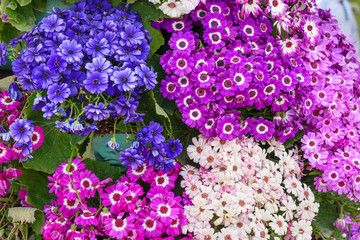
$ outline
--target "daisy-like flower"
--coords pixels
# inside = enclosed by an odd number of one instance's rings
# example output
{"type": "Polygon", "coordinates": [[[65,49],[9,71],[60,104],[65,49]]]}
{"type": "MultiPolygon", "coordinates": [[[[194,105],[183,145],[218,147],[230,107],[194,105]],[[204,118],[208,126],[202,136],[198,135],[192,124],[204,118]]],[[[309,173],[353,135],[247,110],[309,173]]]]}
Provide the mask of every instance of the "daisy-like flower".
{"type": "MultiPolygon", "coordinates": [[[[89,91],[91,93],[98,94],[103,92],[107,89],[108,85],[108,75],[105,73],[94,72],[85,80],[84,81],[85,89],[89,91]]],[[[70,90],[69,93],[70,95],[70,90]]]]}
{"type": "Polygon", "coordinates": [[[293,194],[298,197],[300,196],[302,192],[300,191],[302,190],[301,187],[302,186],[300,181],[293,177],[288,177],[284,180],[284,184],[287,191],[293,194]]]}
{"type": "MultiPolygon", "coordinates": [[[[279,43],[281,45],[282,53],[284,56],[288,56],[290,57],[295,55],[299,50],[299,40],[297,39],[297,35],[294,36],[289,38],[281,40],[279,43]]],[[[277,0],[273,0],[275,1],[277,0]]]]}
{"type": "Polygon", "coordinates": [[[274,17],[275,17],[283,15],[289,7],[283,0],[269,0],[269,4],[265,11],[266,13],[270,12],[273,18],[274,17]]]}
{"type": "Polygon", "coordinates": [[[27,119],[16,119],[14,123],[10,125],[9,130],[10,128],[10,136],[16,141],[20,143],[25,143],[30,142],[33,135],[33,133],[35,126],[32,125],[32,121],[28,121],[27,119]]]}
{"type": "Polygon", "coordinates": [[[143,212],[143,213],[140,219],[140,224],[142,224],[138,227],[144,231],[144,236],[147,238],[152,238],[160,237],[162,234],[164,226],[161,222],[156,219],[158,219],[157,215],[154,211],[150,211],[148,212],[143,212]]]}
{"type": "MultiPolygon", "coordinates": [[[[181,2],[174,0],[168,0],[160,5],[159,8],[161,10],[167,15],[173,18],[176,18],[181,16],[184,12],[184,8],[182,2],[181,2]]],[[[186,11],[188,11],[187,8],[186,11]]]]}
{"type": "Polygon", "coordinates": [[[301,221],[295,221],[293,222],[291,228],[290,226],[291,235],[297,239],[300,240],[310,240],[312,239],[311,234],[312,236],[312,232],[311,221],[299,220],[301,221]]]}
{"type": "Polygon", "coordinates": [[[323,141],[321,137],[319,135],[312,132],[309,133],[303,137],[301,141],[303,144],[301,148],[305,153],[310,153],[314,152],[319,149],[323,141]]]}
{"type": "Polygon", "coordinates": [[[305,36],[310,42],[314,42],[317,37],[318,37],[320,33],[318,25],[318,18],[315,17],[315,16],[312,16],[304,18],[303,23],[304,21],[303,27],[303,31],[304,29],[305,36]]]}
{"type": "Polygon", "coordinates": [[[117,89],[121,92],[126,92],[134,90],[134,88],[138,85],[137,80],[137,79],[134,72],[129,68],[124,68],[126,69],[119,69],[114,71],[112,77],[111,75],[110,79],[113,83],[113,86],[117,87],[117,89]]]}
{"type": "Polygon", "coordinates": [[[11,152],[8,146],[4,146],[2,142],[0,142],[0,163],[3,163],[10,160],[12,156],[11,152]]]}
{"type": "Polygon", "coordinates": [[[133,231],[135,228],[134,222],[135,220],[134,216],[123,217],[119,217],[115,219],[111,218],[107,218],[104,222],[104,229],[111,238],[115,238],[119,240],[123,239],[129,235],[129,232],[133,231]]]}
{"type": "Polygon", "coordinates": [[[195,162],[198,162],[205,147],[207,142],[207,140],[205,137],[201,136],[199,136],[199,138],[194,137],[193,139],[192,137],[192,141],[194,145],[189,145],[187,148],[187,153],[191,159],[195,162]]]}
{"type": "Polygon", "coordinates": [[[43,144],[44,140],[44,129],[43,129],[39,126],[35,126],[35,130],[34,128],[33,134],[31,138],[31,142],[33,143],[33,149],[35,150],[41,146],[43,144]]]}
{"type": "Polygon", "coordinates": [[[262,10],[260,7],[261,3],[260,0],[248,0],[244,2],[244,4],[241,9],[241,16],[243,17],[247,17],[251,14],[256,18],[262,10]]]}
{"type": "Polygon", "coordinates": [[[18,101],[12,99],[9,95],[8,91],[5,90],[4,89],[2,94],[0,94],[0,106],[2,109],[6,109],[8,111],[13,111],[19,107],[21,103],[18,101]]]}
{"type": "Polygon", "coordinates": [[[63,83],[59,85],[57,84],[50,85],[47,92],[48,96],[48,97],[52,102],[57,103],[61,103],[65,101],[70,95],[70,89],[67,84],[63,83]]]}
{"type": "Polygon", "coordinates": [[[239,124],[234,117],[229,116],[225,116],[218,124],[217,129],[217,133],[221,139],[228,140],[232,140],[237,137],[238,137],[240,125],[239,124]]]}
{"type": "Polygon", "coordinates": [[[178,219],[180,212],[180,210],[177,205],[178,202],[174,199],[167,201],[164,200],[159,198],[156,198],[152,200],[150,204],[150,208],[155,211],[160,219],[160,221],[166,225],[170,225],[172,221],[178,219]]]}
{"type": "Polygon", "coordinates": [[[175,51],[173,55],[170,60],[170,65],[173,72],[181,77],[190,73],[192,70],[194,64],[192,59],[189,54],[183,51],[175,51]]]}
{"type": "Polygon", "coordinates": [[[253,130],[254,138],[260,140],[265,140],[270,139],[274,132],[275,132],[275,128],[273,123],[267,120],[265,120],[261,117],[253,123],[253,130]]]}
{"type": "Polygon", "coordinates": [[[81,63],[84,56],[83,52],[82,51],[82,46],[75,40],[65,40],[60,44],[59,49],[58,55],[64,59],[66,60],[66,62],[70,64],[75,63],[81,63]]]}
{"type": "Polygon", "coordinates": [[[182,51],[187,51],[189,52],[195,49],[195,39],[192,33],[190,32],[177,32],[173,34],[169,41],[169,45],[172,49],[182,51]]]}
{"type": "Polygon", "coordinates": [[[110,208],[110,212],[114,213],[117,212],[118,214],[123,207],[125,201],[123,196],[126,191],[129,190],[127,186],[121,183],[117,183],[117,184],[109,186],[105,190],[106,193],[101,194],[100,196],[103,202],[102,202],[104,206],[111,206],[110,208]]]}

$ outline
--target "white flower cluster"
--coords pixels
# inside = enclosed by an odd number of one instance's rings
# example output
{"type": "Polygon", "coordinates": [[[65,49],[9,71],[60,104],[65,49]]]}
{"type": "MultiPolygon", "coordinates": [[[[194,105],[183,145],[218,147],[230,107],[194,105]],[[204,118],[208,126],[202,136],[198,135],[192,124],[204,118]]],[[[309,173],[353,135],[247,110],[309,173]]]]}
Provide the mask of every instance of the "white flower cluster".
{"type": "Polygon", "coordinates": [[[191,202],[185,208],[185,214],[188,219],[188,224],[183,229],[183,233],[193,232],[195,239],[204,239],[208,240],[215,239],[252,239],[279,239],[310,240],[312,232],[311,222],[318,211],[319,204],[314,202],[314,195],[308,186],[300,182],[303,164],[300,160],[297,149],[286,151],[281,143],[274,140],[260,143],[256,142],[251,138],[235,139],[231,141],[223,141],[218,138],[206,138],[201,135],[193,140],[194,145],[190,145],[187,150],[189,157],[195,162],[200,164],[200,169],[188,165],[183,167],[180,173],[184,179],[181,184],[191,202]]]}
{"type": "MultiPolygon", "coordinates": [[[[196,8],[200,2],[201,1],[199,0],[178,0],[180,1],[172,0],[166,0],[168,1],[162,3],[160,0],[149,0],[149,2],[151,2],[155,4],[161,4],[159,7],[165,14],[173,18],[175,17],[179,17],[185,14],[189,14],[192,10],[196,8]]],[[[200,0],[203,2],[205,2],[205,0],[200,0]]]]}

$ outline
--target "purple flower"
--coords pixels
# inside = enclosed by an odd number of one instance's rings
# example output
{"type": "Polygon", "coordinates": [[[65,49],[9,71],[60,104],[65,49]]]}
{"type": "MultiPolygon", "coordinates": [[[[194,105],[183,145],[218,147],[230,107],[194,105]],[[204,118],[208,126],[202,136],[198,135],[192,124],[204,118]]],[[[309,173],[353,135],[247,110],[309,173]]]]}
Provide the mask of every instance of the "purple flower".
{"type": "Polygon", "coordinates": [[[134,98],[130,98],[128,101],[124,95],[121,95],[118,100],[114,101],[114,104],[115,110],[118,116],[123,116],[132,115],[136,110],[139,103],[140,102],[135,102],[134,98]]]}
{"type": "Polygon", "coordinates": [[[139,84],[144,85],[146,86],[144,87],[148,90],[154,89],[154,88],[157,83],[157,73],[155,73],[153,68],[151,65],[151,68],[147,67],[145,64],[141,64],[141,65],[135,68],[135,74],[139,75],[138,76],[139,84]]]}
{"type": "Polygon", "coordinates": [[[1,18],[3,22],[7,22],[8,20],[8,15],[6,13],[2,13],[1,16],[1,18]]]}
{"type": "Polygon", "coordinates": [[[11,137],[16,141],[20,143],[26,143],[30,142],[31,138],[33,135],[33,130],[36,128],[32,124],[33,121],[29,121],[25,119],[16,119],[14,123],[9,127],[11,137]]]}
{"type": "Polygon", "coordinates": [[[110,117],[109,112],[109,110],[105,109],[104,110],[104,105],[103,103],[99,103],[95,106],[94,104],[90,104],[83,108],[83,110],[85,113],[85,115],[89,120],[100,121],[104,120],[110,117]]]}
{"type": "Polygon", "coordinates": [[[123,47],[125,45],[129,47],[130,47],[137,44],[141,44],[141,40],[145,38],[145,36],[143,32],[138,29],[133,25],[129,25],[126,25],[123,32],[120,32],[120,36],[121,38],[120,43],[123,47]]]}
{"type": "Polygon", "coordinates": [[[238,137],[242,138],[241,137],[243,136],[239,136],[239,132],[240,126],[236,118],[232,116],[226,116],[222,118],[222,119],[218,121],[217,126],[217,131],[216,129],[217,134],[221,139],[228,140],[232,140],[238,137]]]}
{"type": "Polygon", "coordinates": [[[159,144],[165,140],[164,136],[161,133],[163,132],[163,128],[160,124],[153,121],[150,121],[148,129],[148,140],[154,143],[159,144]]]}
{"type": "Polygon", "coordinates": [[[64,40],[59,47],[59,50],[58,55],[65,59],[67,63],[73,64],[74,63],[81,63],[84,56],[83,52],[82,51],[82,46],[75,40],[64,40]]]}
{"type": "Polygon", "coordinates": [[[0,66],[2,65],[6,65],[6,61],[5,57],[6,57],[8,53],[7,50],[8,47],[7,46],[4,42],[1,42],[0,47],[0,66]]]}
{"type": "Polygon", "coordinates": [[[37,83],[37,86],[42,90],[46,90],[52,85],[59,80],[59,76],[58,72],[50,70],[45,64],[42,64],[34,69],[32,75],[32,76],[37,83]]]}
{"type": "Polygon", "coordinates": [[[166,143],[164,143],[164,147],[166,151],[166,155],[168,158],[172,158],[174,159],[180,155],[183,149],[182,144],[181,144],[179,139],[173,140],[175,139],[171,139],[166,143]]]}
{"type": "Polygon", "coordinates": [[[11,83],[8,90],[9,96],[12,99],[17,101],[21,100],[23,96],[20,91],[19,88],[19,87],[16,82],[12,82],[14,83],[11,83]]]}
{"type": "Polygon", "coordinates": [[[86,48],[85,50],[87,54],[95,58],[98,57],[104,57],[110,54],[109,45],[107,39],[103,38],[98,41],[98,42],[95,40],[91,38],[86,44],[86,48]]]}
{"type": "Polygon", "coordinates": [[[92,93],[98,94],[103,92],[107,89],[108,85],[108,75],[104,73],[95,72],[91,74],[84,82],[85,89],[92,93]]]}
{"type": "Polygon", "coordinates": [[[136,77],[134,72],[129,68],[126,68],[122,70],[121,69],[115,70],[113,74],[110,79],[111,79],[112,82],[114,82],[113,86],[117,88],[121,93],[134,90],[137,85],[138,85],[137,81],[137,77],[136,77]]]}
{"type": "Polygon", "coordinates": [[[133,169],[135,169],[142,165],[144,165],[143,164],[145,160],[143,156],[138,154],[136,150],[134,149],[126,149],[125,152],[120,152],[120,159],[123,165],[128,165],[133,169]]]}
{"type": "Polygon", "coordinates": [[[47,65],[51,72],[54,74],[54,71],[61,72],[59,73],[64,73],[66,69],[67,65],[67,62],[61,57],[57,54],[53,54],[55,55],[52,55],[47,63],[47,65]]]}
{"type": "Polygon", "coordinates": [[[102,57],[95,57],[97,58],[93,58],[92,62],[85,65],[85,67],[88,71],[87,74],[88,76],[96,72],[100,73],[104,73],[108,75],[109,76],[111,76],[113,70],[112,69],[112,65],[106,58],[102,57]]]}
{"type": "Polygon", "coordinates": [[[61,83],[63,84],[57,85],[59,84],[54,84],[50,86],[49,87],[47,92],[49,100],[50,100],[54,103],[60,103],[64,102],[66,98],[68,98],[70,94],[70,90],[67,84],[61,83]]]}
{"type": "Polygon", "coordinates": [[[58,113],[57,106],[56,104],[52,103],[48,103],[43,107],[42,106],[41,111],[44,112],[43,117],[49,119],[53,116],[52,115],[56,114],[58,113]]]}
{"type": "Polygon", "coordinates": [[[261,141],[271,139],[275,131],[275,127],[273,123],[267,120],[265,120],[261,117],[253,123],[253,134],[254,138],[261,141]]]}
{"type": "Polygon", "coordinates": [[[50,15],[49,17],[45,18],[41,21],[42,23],[42,24],[40,28],[44,30],[46,32],[60,32],[64,30],[66,25],[63,19],[59,18],[58,16],[54,14],[55,15],[50,15]]]}

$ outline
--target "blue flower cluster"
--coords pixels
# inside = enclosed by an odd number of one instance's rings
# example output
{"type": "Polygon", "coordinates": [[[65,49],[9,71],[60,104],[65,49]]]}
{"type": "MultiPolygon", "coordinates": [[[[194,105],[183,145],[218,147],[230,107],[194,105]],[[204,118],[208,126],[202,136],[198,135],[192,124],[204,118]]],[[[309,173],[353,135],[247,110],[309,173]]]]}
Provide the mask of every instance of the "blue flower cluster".
{"type": "Polygon", "coordinates": [[[164,128],[158,123],[151,121],[148,126],[144,126],[136,135],[137,140],[133,142],[131,147],[120,153],[120,159],[124,165],[129,165],[131,168],[136,169],[146,163],[150,166],[154,166],[156,170],[162,170],[166,172],[174,168],[175,164],[175,158],[181,154],[182,150],[182,146],[179,139],[171,139],[167,142],[165,142],[165,138],[162,134],[164,128]]]}
{"type": "Polygon", "coordinates": [[[155,88],[157,75],[152,68],[146,67],[146,60],[150,50],[149,44],[151,39],[136,12],[128,10],[122,7],[114,7],[106,0],[89,0],[75,3],[71,9],[55,9],[50,16],[44,19],[30,31],[11,42],[15,46],[20,40],[25,40],[27,46],[13,63],[13,71],[17,76],[22,88],[28,91],[37,91],[38,95],[34,103],[34,110],[38,109],[44,112],[44,117],[50,119],[54,114],[63,117],[66,121],[57,121],[57,127],[64,132],[83,134],[93,131],[97,129],[96,122],[104,120],[110,117],[123,119],[125,123],[135,121],[142,121],[141,114],[136,113],[140,92],[155,88]]]}

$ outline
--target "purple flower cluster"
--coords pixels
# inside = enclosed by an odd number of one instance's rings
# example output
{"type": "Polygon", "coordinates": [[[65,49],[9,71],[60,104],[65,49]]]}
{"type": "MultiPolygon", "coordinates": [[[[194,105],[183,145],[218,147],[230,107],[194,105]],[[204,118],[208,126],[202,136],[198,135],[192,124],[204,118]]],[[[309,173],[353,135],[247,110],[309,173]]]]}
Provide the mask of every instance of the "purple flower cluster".
{"type": "MultiPolygon", "coordinates": [[[[185,15],[182,20],[166,20],[161,24],[155,24],[172,33],[169,43],[170,49],[161,58],[161,63],[168,76],[162,81],[160,90],[167,99],[174,99],[182,114],[183,120],[188,126],[197,128],[207,137],[219,136],[223,140],[231,140],[251,132],[255,139],[262,140],[270,139],[273,135],[277,137],[283,142],[294,136],[296,132],[302,129],[295,107],[301,104],[301,96],[307,93],[303,85],[309,83],[309,78],[301,59],[294,51],[298,49],[298,41],[295,37],[284,40],[278,37],[273,37],[273,22],[278,16],[274,14],[270,18],[266,11],[262,10],[260,1],[241,1],[245,4],[237,4],[232,1],[222,1],[214,0],[196,8],[190,15],[185,15]],[[264,118],[254,117],[256,112],[262,112],[264,118]],[[286,116],[287,120],[278,121],[279,116],[286,116]],[[201,37],[197,32],[202,32],[201,37]],[[255,5],[250,8],[249,4],[255,5]]],[[[291,14],[302,14],[310,11],[310,4],[314,1],[304,1],[304,6],[293,6],[291,14]]]]}
{"type": "Polygon", "coordinates": [[[308,93],[301,98],[303,102],[302,109],[306,123],[306,129],[305,134],[301,141],[305,157],[313,168],[323,171],[322,177],[316,178],[316,189],[323,192],[334,191],[340,194],[346,194],[348,198],[360,201],[360,148],[358,143],[360,131],[360,107],[359,102],[360,90],[359,86],[360,80],[360,62],[353,44],[349,42],[339,29],[337,22],[328,11],[319,10],[319,16],[306,17],[304,33],[306,38],[308,29],[318,29],[312,36],[313,40],[309,38],[300,45],[301,50],[296,53],[301,56],[311,80],[311,85],[306,88],[308,93]]]}
{"type": "Polygon", "coordinates": [[[120,7],[112,7],[108,0],[101,1],[92,0],[76,2],[72,8],[63,10],[55,9],[50,16],[44,19],[30,32],[26,33],[16,40],[12,41],[13,46],[25,38],[27,48],[22,51],[14,62],[12,68],[23,88],[28,91],[37,91],[38,95],[34,103],[34,110],[40,110],[44,113],[44,117],[49,119],[54,115],[59,116],[66,121],[57,121],[56,126],[64,132],[84,135],[97,129],[96,122],[104,120],[110,117],[123,119],[125,123],[135,121],[142,121],[141,114],[136,113],[140,93],[154,88],[157,76],[152,67],[146,66],[146,60],[150,50],[149,44],[151,39],[136,12],[120,7]]]}
{"type": "Polygon", "coordinates": [[[168,142],[165,142],[165,138],[162,134],[164,128],[158,123],[151,121],[148,126],[144,126],[136,135],[136,140],[132,144],[131,148],[126,149],[124,152],[120,152],[120,159],[124,165],[129,165],[132,169],[136,169],[146,163],[148,165],[155,168],[157,170],[161,170],[167,172],[175,167],[175,158],[181,154],[182,150],[182,145],[178,139],[169,139],[168,142]]]}
{"type": "Polygon", "coordinates": [[[359,220],[360,216],[357,216],[357,219],[354,219],[347,215],[345,215],[345,218],[338,218],[334,223],[335,228],[337,229],[341,229],[346,236],[348,240],[356,240],[360,238],[360,225],[359,220]]]}
{"type": "Polygon", "coordinates": [[[110,178],[100,181],[95,174],[88,170],[81,159],[77,158],[72,161],[71,167],[67,170],[68,163],[62,163],[56,170],[53,176],[49,177],[50,182],[50,193],[55,192],[57,200],[53,200],[51,205],[46,205],[44,210],[46,222],[42,229],[44,239],[97,239],[97,237],[109,237],[115,239],[163,239],[172,240],[181,233],[181,226],[186,225],[187,221],[185,217],[181,197],[172,193],[181,165],[177,162],[174,169],[166,173],[162,171],[155,171],[154,167],[144,164],[135,169],[129,168],[127,172],[128,177],[122,177],[114,184],[109,186],[110,178]],[[101,203],[93,208],[90,202],[95,198],[96,191],[99,195],[101,203]],[[149,192],[144,192],[143,184],[151,186],[149,192]]]}

